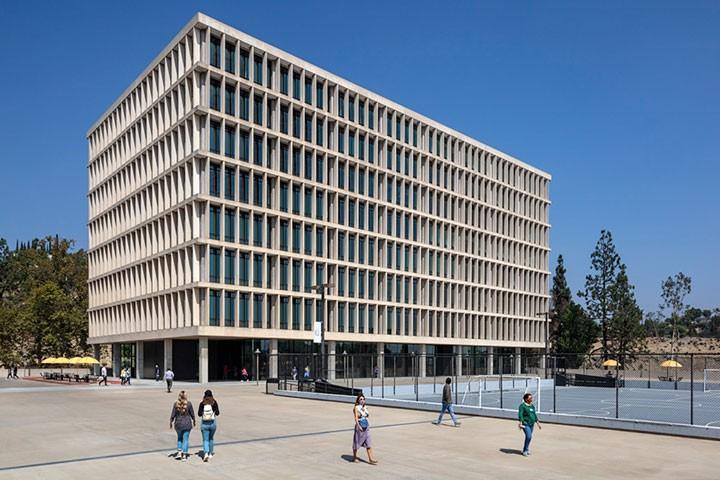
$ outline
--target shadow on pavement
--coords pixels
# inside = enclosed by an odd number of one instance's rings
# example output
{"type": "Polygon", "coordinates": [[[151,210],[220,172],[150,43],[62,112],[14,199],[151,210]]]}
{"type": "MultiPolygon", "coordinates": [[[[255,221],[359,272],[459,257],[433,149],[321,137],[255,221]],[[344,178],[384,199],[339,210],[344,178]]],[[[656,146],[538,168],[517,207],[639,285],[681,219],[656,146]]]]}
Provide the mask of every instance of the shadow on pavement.
{"type": "Polygon", "coordinates": [[[522,453],[520,450],[516,449],[500,448],[499,451],[506,454],[522,455],[522,453]]]}

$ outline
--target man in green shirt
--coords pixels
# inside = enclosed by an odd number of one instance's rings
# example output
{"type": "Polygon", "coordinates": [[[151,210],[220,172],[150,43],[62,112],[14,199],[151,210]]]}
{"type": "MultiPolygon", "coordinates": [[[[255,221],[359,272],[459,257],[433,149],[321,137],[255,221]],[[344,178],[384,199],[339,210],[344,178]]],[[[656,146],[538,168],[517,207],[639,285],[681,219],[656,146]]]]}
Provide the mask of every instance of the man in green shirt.
{"type": "Polygon", "coordinates": [[[525,433],[525,439],[522,454],[524,456],[530,455],[529,446],[532,439],[532,434],[536,423],[539,429],[542,428],[536,414],[534,405],[533,404],[533,398],[531,393],[525,393],[523,397],[523,403],[520,404],[518,411],[519,427],[525,433]]]}

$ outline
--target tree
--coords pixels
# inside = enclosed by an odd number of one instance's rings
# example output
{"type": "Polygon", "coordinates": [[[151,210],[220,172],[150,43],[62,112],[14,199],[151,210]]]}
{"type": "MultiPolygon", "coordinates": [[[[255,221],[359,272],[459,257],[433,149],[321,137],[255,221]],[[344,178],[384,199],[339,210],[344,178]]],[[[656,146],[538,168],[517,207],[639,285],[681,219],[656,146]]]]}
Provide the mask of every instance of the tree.
{"type": "Polygon", "coordinates": [[[627,357],[631,357],[645,348],[645,331],[642,324],[643,313],[637,304],[634,294],[634,287],[630,284],[627,274],[625,265],[621,265],[619,271],[611,289],[610,302],[609,308],[612,312],[612,316],[608,322],[607,335],[610,352],[623,365],[627,357]]]}
{"type": "Polygon", "coordinates": [[[691,293],[691,278],[680,272],[674,276],[669,276],[661,285],[663,302],[660,307],[667,317],[668,310],[672,325],[671,356],[675,355],[675,346],[678,332],[677,325],[678,320],[683,314],[687,307],[684,303],[684,298],[691,293]]]}
{"type": "Polygon", "coordinates": [[[555,349],[555,344],[561,333],[561,328],[562,324],[561,317],[572,301],[572,294],[567,282],[563,256],[559,255],[557,261],[551,294],[551,306],[549,314],[550,323],[550,341],[553,349],[555,349]]]}
{"type": "MultiPolygon", "coordinates": [[[[596,322],[589,318],[581,306],[571,300],[568,305],[562,312],[560,316],[560,333],[554,346],[557,353],[570,354],[587,354],[597,339],[600,329],[596,322]]],[[[579,363],[579,355],[574,358],[567,358],[573,364],[568,367],[576,367],[579,363]]]]}
{"type": "Polygon", "coordinates": [[[613,242],[612,235],[609,231],[602,230],[594,251],[591,255],[591,273],[586,276],[585,289],[577,294],[585,300],[587,314],[593,320],[600,324],[602,333],[602,344],[603,358],[607,358],[608,348],[608,322],[612,319],[611,296],[621,263],[613,242]]]}

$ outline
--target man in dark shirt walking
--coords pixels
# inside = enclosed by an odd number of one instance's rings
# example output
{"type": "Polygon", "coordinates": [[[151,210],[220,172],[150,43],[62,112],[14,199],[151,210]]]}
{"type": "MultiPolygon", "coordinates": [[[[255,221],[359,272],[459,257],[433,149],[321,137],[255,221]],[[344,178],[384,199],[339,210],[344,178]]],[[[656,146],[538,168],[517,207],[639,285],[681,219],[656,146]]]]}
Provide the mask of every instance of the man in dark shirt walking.
{"type": "Polygon", "coordinates": [[[441,424],[445,412],[448,411],[455,427],[459,427],[461,423],[457,419],[455,415],[452,400],[451,378],[447,377],[443,388],[442,401],[442,408],[438,419],[434,422],[437,426],[441,424]]]}

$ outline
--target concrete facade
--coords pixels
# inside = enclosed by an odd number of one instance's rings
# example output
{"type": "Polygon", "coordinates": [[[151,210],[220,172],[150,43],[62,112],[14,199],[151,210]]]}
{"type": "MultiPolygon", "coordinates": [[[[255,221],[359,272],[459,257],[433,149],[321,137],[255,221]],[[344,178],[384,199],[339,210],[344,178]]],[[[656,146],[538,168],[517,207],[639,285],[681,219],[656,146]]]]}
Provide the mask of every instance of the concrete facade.
{"type": "MultiPolygon", "coordinates": [[[[537,349],[544,347],[546,323],[535,314],[547,311],[549,267],[549,175],[518,160],[209,17],[198,13],[89,131],[89,343],[135,343],[139,352],[144,341],[164,341],[162,358],[146,359],[138,353],[139,373],[145,361],[173,365],[173,340],[196,340],[198,380],[208,381],[209,339],[264,339],[264,353],[278,351],[278,341],[311,341],[313,321],[324,321],[328,345],[357,343],[413,345],[417,354],[428,354],[429,346],[537,349]],[[323,303],[312,286],[331,283],[323,303]]],[[[270,361],[270,372],[278,372],[277,360],[270,361]]]]}

